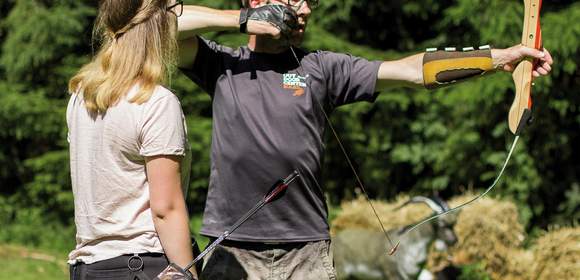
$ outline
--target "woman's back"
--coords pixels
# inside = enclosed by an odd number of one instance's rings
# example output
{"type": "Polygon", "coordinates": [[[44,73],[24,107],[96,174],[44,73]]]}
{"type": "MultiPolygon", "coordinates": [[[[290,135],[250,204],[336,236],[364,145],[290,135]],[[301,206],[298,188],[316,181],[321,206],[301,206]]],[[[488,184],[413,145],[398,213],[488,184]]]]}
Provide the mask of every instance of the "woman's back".
{"type": "Polygon", "coordinates": [[[75,206],[75,223],[77,228],[76,247],[69,255],[72,280],[95,279],[145,279],[154,277],[166,268],[169,262],[184,267],[193,260],[187,210],[184,191],[188,184],[182,177],[187,175],[190,164],[184,119],[178,99],[168,90],[160,86],[169,80],[171,71],[175,64],[177,17],[182,12],[182,2],[174,0],[100,0],[94,31],[95,40],[100,46],[92,60],[81,68],[69,82],[69,90],[72,94],[67,110],[67,123],[69,131],[71,175],[75,206]]]}
{"type": "MultiPolygon", "coordinates": [[[[188,155],[183,114],[177,97],[165,88],[157,86],[149,100],[141,104],[127,102],[138,90],[134,86],[127,95],[105,113],[96,115],[89,112],[85,107],[82,94],[72,94],[67,110],[67,122],[69,131],[71,175],[75,202],[75,222],[77,226],[77,248],[69,256],[70,260],[81,260],[86,263],[117,256],[121,254],[139,252],[163,252],[160,242],[155,230],[149,205],[149,189],[145,167],[145,157],[160,154],[168,155],[188,155]]],[[[189,174],[190,161],[190,157],[185,156],[182,161],[182,176],[189,174]]],[[[185,182],[181,186],[188,186],[185,182]]]]}

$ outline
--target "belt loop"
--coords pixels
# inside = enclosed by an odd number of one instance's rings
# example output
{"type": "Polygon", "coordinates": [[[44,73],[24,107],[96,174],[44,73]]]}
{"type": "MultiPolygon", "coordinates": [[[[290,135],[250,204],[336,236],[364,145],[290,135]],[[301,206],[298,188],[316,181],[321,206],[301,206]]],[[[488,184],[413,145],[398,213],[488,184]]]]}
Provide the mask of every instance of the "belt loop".
{"type": "Polygon", "coordinates": [[[85,264],[83,262],[79,260],[75,260],[74,263],[69,265],[69,279],[72,280],[78,280],[79,278],[79,272],[77,272],[81,269],[81,265],[85,264]]]}
{"type": "Polygon", "coordinates": [[[77,276],[76,278],[76,270],[77,266],[76,264],[72,264],[69,269],[70,277],[71,280],[76,280],[77,276]]]}

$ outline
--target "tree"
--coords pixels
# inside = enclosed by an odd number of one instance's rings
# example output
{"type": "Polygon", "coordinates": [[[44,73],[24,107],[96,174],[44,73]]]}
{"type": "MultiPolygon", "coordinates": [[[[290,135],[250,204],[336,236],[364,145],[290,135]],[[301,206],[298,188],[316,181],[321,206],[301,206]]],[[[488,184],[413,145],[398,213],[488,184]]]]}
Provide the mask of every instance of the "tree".
{"type": "MultiPolygon", "coordinates": [[[[9,0],[0,2],[0,202],[0,224],[14,224],[17,211],[48,211],[45,220],[71,223],[72,212],[65,119],[64,115],[68,98],[67,81],[91,56],[91,29],[96,10],[95,0],[9,0]]],[[[513,138],[508,132],[506,118],[513,94],[512,81],[508,74],[502,74],[435,91],[398,89],[382,93],[374,104],[357,104],[346,106],[333,113],[332,120],[373,197],[389,199],[401,192],[420,194],[436,193],[447,197],[469,189],[481,190],[491,182],[506,154],[507,147],[513,138]]],[[[578,64],[580,60],[580,25],[571,23],[580,22],[580,4],[576,1],[544,1],[542,20],[544,40],[556,60],[552,76],[537,81],[534,90],[536,121],[525,133],[504,178],[493,194],[514,198],[517,202],[529,229],[578,220],[580,193],[578,151],[572,146],[578,142],[580,121],[576,86],[580,83],[578,64]]],[[[323,49],[350,53],[372,59],[394,59],[431,47],[492,45],[504,48],[520,41],[523,10],[520,0],[386,1],[323,0],[310,21],[305,46],[310,49],[323,49]]],[[[191,211],[200,212],[203,207],[209,172],[209,146],[211,142],[211,99],[180,73],[176,72],[168,86],[178,94],[187,117],[189,137],[194,156],[189,197],[191,211]]],[[[354,196],[355,182],[334,139],[328,134],[324,174],[325,186],[332,204],[354,196]]],[[[204,36],[233,47],[244,44],[247,36],[233,32],[218,32],[204,36]]],[[[237,0],[202,0],[185,2],[219,8],[238,8],[237,0]]]]}

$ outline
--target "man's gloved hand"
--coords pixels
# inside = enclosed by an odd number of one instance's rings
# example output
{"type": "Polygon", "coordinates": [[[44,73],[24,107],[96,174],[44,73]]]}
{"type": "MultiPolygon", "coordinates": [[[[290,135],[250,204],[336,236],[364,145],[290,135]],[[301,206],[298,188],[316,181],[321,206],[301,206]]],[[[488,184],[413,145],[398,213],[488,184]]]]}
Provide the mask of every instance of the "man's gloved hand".
{"type": "MultiPolygon", "coordinates": [[[[278,29],[282,37],[286,37],[294,30],[298,29],[298,16],[294,10],[284,5],[266,5],[256,8],[243,8],[240,12],[240,31],[243,33],[253,33],[247,27],[248,21],[252,20],[257,21],[266,22],[272,25],[278,29]]],[[[270,34],[276,37],[275,34],[270,34]]]]}

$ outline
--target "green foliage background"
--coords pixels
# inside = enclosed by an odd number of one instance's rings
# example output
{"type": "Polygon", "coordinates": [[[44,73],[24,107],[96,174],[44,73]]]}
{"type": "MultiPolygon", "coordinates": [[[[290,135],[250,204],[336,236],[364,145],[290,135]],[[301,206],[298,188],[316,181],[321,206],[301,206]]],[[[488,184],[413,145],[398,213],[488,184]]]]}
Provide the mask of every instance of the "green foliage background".
{"type": "MultiPolygon", "coordinates": [[[[62,227],[71,232],[73,208],[68,167],[65,114],[68,95],[66,87],[68,80],[91,55],[91,32],[97,0],[2,0],[0,4],[0,223],[0,242],[43,243],[62,227]],[[40,226],[46,231],[40,236],[27,233],[29,228],[40,226]]],[[[507,129],[507,113],[514,94],[510,74],[499,74],[436,91],[398,89],[383,93],[374,104],[356,104],[342,108],[333,114],[333,121],[354,160],[372,197],[389,199],[402,192],[425,195],[438,194],[447,197],[469,190],[481,190],[489,185],[499,170],[513,137],[507,129]]],[[[580,83],[580,1],[544,1],[542,19],[544,43],[555,59],[552,76],[537,80],[534,88],[535,122],[524,134],[504,177],[492,194],[510,198],[517,202],[525,224],[530,232],[550,226],[570,224],[580,219],[580,156],[573,143],[579,143],[580,123],[578,87],[580,83]]],[[[520,41],[524,3],[517,0],[411,0],[407,1],[323,0],[311,19],[305,47],[351,53],[371,59],[395,59],[430,47],[491,45],[506,48],[520,41]]],[[[203,210],[209,172],[209,149],[211,133],[211,105],[209,97],[180,73],[176,73],[169,86],[179,95],[187,118],[189,136],[194,156],[188,201],[192,212],[199,213],[203,210]]],[[[353,177],[335,141],[328,135],[324,174],[329,201],[336,204],[355,195],[353,177]]],[[[246,43],[245,35],[221,31],[205,36],[227,45],[236,46],[246,43]]],[[[237,0],[185,1],[217,8],[240,8],[237,0]]]]}

